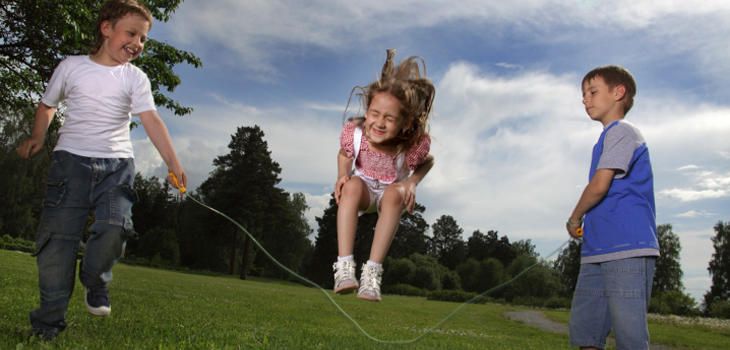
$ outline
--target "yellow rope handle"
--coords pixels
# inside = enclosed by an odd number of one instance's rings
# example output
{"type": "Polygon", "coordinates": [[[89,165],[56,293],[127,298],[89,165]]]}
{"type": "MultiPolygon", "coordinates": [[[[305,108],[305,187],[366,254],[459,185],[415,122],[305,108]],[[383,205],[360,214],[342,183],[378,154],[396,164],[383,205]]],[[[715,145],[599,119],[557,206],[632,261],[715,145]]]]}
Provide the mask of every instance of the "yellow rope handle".
{"type": "Polygon", "coordinates": [[[173,172],[169,172],[169,177],[170,175],[174,183],[173,184],[176,188],[180,190],[181,194],[185,194],[187,191],[185,187],[180,185],[179,184],[178,180],[173,172]]]}

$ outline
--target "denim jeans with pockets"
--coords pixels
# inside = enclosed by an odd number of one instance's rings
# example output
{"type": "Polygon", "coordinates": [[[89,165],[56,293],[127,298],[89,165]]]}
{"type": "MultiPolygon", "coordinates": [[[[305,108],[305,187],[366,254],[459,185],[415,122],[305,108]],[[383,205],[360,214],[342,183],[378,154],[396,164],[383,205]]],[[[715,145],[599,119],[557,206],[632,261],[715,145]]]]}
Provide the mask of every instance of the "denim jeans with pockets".
{"type": "Polygon", "coordinates": [[[131,206],[138,198],[132,186],[135,174],[133,158],[93,158],[80,156],[64,151],[55,151],[53,155],[40,222],[36,237],[34,254],[37,258],[40,295],[40,307],[30,313],[30,319],[34,332],[57,333],[66,328],[65,315],[74,286],[77,254],[90,214],[94,214],[94,221],[88,229],[89,234],[79,272],[79,278],[83,285],[90,289],[105,287],[112,279],[112,267],[123,254],[126,240],[134,233],[131,217],[131,206]]]}
{"type": "Polygon", "coordinates": [[[571,307],[570,322],[570,344],[574,346],[600,348],[605,350],[607,337],[613,329],[616,342],[616,349],[649,349],[649,335],[647,327],[647,311],[650,301],[656,258],[652,256],[622,259],[600,263],[581,264],[579,275],[571,307]]]}

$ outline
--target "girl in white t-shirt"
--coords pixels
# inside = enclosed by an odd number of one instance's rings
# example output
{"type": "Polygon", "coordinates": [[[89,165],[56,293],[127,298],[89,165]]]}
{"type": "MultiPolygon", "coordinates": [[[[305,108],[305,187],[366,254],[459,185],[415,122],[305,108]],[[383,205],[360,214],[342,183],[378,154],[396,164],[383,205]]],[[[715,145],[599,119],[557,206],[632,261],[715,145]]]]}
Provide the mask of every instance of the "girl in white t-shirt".
{"type": "Polygon", "coordinates": [[[338,157],[338,179],[335,185],[335,199],[338,204],[337,224],[338,236],[338,257],[334,265],[334,292],[342,294],[358,290],[358,298],[374,301],[381,301],[380,284],[383,271],[382,265],[399,223],[400,217],[404,209],[412,213],[415,205],[415,188],[434,164],[433,156],[429,154],[430,138],[426,130],[435,90],[430,80],[421,75],[417,57],[410,57],[395,67],[393,60],[395,53],[394,49],[388,51],[380,79],[363,88],[356,87],[366,112],[364,117],[352,119],[345,124],[340,138],[341,148],[338,157]],[[363,266],[359,285],[355,275],[355,264],[353,255],[354,239],[359,213],[379,212],[369,259],[363,266]]]}

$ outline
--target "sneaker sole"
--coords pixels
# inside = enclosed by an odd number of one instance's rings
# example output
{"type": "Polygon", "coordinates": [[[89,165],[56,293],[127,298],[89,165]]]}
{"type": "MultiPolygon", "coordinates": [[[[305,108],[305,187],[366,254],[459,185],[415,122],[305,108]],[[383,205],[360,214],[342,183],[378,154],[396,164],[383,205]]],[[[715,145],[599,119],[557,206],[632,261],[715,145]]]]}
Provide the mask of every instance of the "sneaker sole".
{"type": "Polygon", "coordinates": [[[86,291],[85,289],[84,296],[84,303],[87,310],[87,311],[93,315],[98,316],[107,316],[109,315],[111,311],[111,307],[104,306],[98,307],[93,307],[89,305],[87,301],[86,291]]]}
{"type": "Polygon", "coordinates": [[[376,302],[380,302],[382,300],[380,299],[371,297],[359,294],[358,293],[357,298],[364,300],[376,302]]]}
{"type": "Polygon", "coordinates": [[[337,294],[341,294],[341,295],[345,294],[349,294],[353,292],[359,288],[359,285],[355,284],[351,284],[353,285],[349,285],[343,286],[339,288],[334,291],[337,294]]]}

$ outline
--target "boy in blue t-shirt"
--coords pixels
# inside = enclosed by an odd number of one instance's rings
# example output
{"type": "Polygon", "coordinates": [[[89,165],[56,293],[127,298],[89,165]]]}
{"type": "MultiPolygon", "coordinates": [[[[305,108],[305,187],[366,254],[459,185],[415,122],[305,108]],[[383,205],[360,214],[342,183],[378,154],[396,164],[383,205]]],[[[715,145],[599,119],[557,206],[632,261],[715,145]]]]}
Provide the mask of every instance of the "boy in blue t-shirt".
{"type": "Polygon", "coordinates": [[[570,325],[570,344],[585,349],[603,349],[606,345],[606,338],[613,328],[617,349],[649,349],[649,337],[646,318],[652,287],[655,262],[659,252],[656,230],[652,172],[648,149],[639,130],[623,119],[632,106],[636,88],[634,78],[625,68],[618,66],[602,66],[594,69],[584,77],[582,83],[583,103],[590,118],[602,123],[604,129],[593,150],[589,181],[566,225],[568,233],[573,237],[579,237],[577,230],[583,226],[584,232],[581,255],[581,266],[571,308],[570,325]]]}

